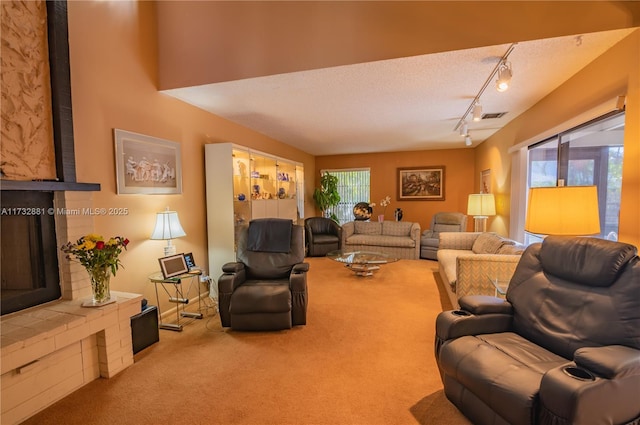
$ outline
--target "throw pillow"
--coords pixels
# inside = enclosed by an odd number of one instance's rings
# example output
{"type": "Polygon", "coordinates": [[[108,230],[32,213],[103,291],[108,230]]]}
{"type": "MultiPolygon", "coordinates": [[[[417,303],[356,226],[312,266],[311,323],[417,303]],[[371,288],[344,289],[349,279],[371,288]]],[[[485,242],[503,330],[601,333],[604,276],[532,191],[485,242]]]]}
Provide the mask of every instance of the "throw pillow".
{"type": "Polygon", "coordinates": [[[511,244],[507,243],[504,245],[499,249],[497,253],[499,254],[514,255],[521,255],[524,251],[524,247],[519,245],[511,244]]]}
{"type": "Polygon", "coordinates": [[[499,236],[493,233],[481,233],[477,238],[474,243],[472,247],[472,251],[477,254],[496,254],[501,247],[505,244],[505,240],[499,236]]]}

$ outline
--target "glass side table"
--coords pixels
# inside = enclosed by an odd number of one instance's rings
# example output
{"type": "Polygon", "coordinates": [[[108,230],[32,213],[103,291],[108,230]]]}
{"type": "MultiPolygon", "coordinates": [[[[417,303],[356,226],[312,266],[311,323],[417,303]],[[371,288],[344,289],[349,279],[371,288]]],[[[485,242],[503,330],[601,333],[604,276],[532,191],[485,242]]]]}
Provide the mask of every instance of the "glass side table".
{"type": "Polygon", "coordinates": [[[500,296],[504,297],[505,296],[509,286],[510,280],[497,278],[498,277],[488,277],[489,281],[491,282],[495,289],[495,295],[496,297],[500,296]]]}
{"type": "Polygon", "coordinates": [[[182,331],[183,326],[180,322],[180,317],[196,319],[202,319],[203,315],[201,312],[201,298],[199,277],[202,271],[196,270],[172,278],[164,279],[162,273],[154,273],[148,277],[153,284],[154,282],[157,302],[159,322],[159,328],[167,330],[182,331]],[[169,301],[176,304],[176,323],[171,323],[162,322],[162,317],[158,289],[158,285],[162,288],[168,297],[169,301]],[[189,312],[185,310],[185,305],[189,303],[189,294],[194,284],[197,286],[198,302],[198,313],[189,312]],[[184,280],[189,280],[189,288],[183,289],[182,284],[184,280]],[[182,310],[179,306],[182,305],[182,310]]]}

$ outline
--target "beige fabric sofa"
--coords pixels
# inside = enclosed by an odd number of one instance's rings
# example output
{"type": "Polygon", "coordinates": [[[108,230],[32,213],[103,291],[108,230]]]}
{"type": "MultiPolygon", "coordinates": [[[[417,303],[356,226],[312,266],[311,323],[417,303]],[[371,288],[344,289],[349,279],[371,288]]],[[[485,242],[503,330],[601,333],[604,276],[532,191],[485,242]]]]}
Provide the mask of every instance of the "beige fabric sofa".
{"type": "Polygon", "coordinates": [[[496,295],[496,289],[490,279],[497,279],[501,281],[509,281],[514,273],[517,264],[525,247],[521,244],[492,233],[470,232],[441,232],[440,237],[439,249],[437,253],[439,272],[454,308],[458,308],[458,299],[465,295],[496,295]]]}
{"type": "Polygon", "coordinates": [[[381,222],[354,221],[343,224],[342,229],[342,242],[341,246],[343,251],[370,251],[381,252],[398,258],[409,259],[418,259],[420,252],[420,223],[388,221],[381,222]]]}

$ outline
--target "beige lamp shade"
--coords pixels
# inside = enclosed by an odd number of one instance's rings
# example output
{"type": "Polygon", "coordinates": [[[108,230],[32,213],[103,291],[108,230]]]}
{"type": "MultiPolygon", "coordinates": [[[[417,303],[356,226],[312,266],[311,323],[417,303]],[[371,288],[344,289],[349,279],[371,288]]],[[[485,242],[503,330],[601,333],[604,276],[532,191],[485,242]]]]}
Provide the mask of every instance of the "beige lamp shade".
{"type": "Polygon", "coordinates": [[[546,235],[563,235],[572,236],[600,234],[600,228],[597,190],[596,186],[563,186],[561,187],[545,187],[531,188],[529,191],[525,230],[530,233],[546,235]]]}
{"type": "Polygon", "coordinates": [[[468,205],[467,214],[476,217],[484,217],[496,215],[495,204],[495,199],[493,194],[480,193],[482,194],[470,194],[468,198],[468,205]]]}

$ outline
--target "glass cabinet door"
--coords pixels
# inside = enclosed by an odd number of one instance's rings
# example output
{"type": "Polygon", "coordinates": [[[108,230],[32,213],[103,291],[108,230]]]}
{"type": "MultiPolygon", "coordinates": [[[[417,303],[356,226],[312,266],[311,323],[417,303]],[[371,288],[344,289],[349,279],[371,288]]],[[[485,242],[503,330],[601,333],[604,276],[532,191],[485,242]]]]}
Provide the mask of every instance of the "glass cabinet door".
{"type": "Polygon", "coordinates": [[[242,224],[249,221],[251,218],[250,187],[250,157],[248,151],[237,150],[233,149],[233,185],[234,207],[234,220],[236,225],[242,224]]]}
{"type": "Polygon", "coordinates": [[[279,160],[277,164],[277,174],[278,190],[277,195],[278,199],[296,199],[296,169],[295,164],[279,160]]]}
{"type": "Polygon", "coordinates": [[[252,200],[264,200],[277,199],[276,162],[274,158],[256,155],[251,155],[251,196],[252,200]]]}

